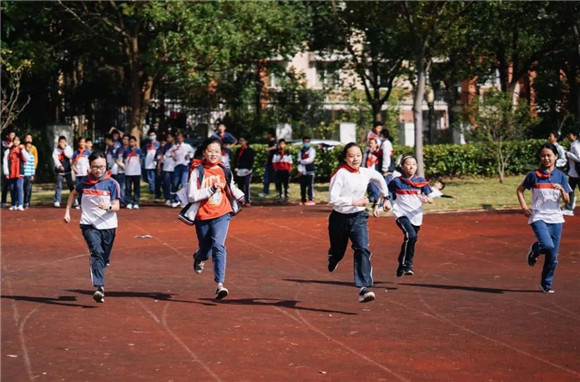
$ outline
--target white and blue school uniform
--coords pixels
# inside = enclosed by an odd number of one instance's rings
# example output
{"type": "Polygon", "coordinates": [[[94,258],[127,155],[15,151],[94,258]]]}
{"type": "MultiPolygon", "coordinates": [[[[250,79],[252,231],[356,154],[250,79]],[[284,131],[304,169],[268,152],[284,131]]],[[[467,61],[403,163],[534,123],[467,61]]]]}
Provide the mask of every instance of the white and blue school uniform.
{"type": "Polygon", "coordinates": [[[112,177],[117,180],[120,186],[120,194],[119,198],[120,198],[121,205],[126,205],[125,194],[126,196],[126,180],[124,167],[121,167],[118,163],[124,163],[123,158],[124,152],[130,147],[124,147],[121,145],[115,149],[113,155],[117,164],[117,174],[112,177]]]}
{"type": "Polygon", "coordinates": [[[35,175],[35,157],[32,153],[28,151],[23,149],[22,152],[26,157],[26,161],[24,164],[23,192],[24,200],[24,209],[30,206],[31,197],[32,191],[33,179],[35,175]]]}
{"type": "Polygon", "coordinates": [[[165,201],[171,203],[175,202],[174,176],[175,162],[173,158],[172,149],[174,145],[167,143],[161,147],[162,169],[163,183],[162,181],[165,201]]]}
{"type": "MultiPolygon", "coordinates": [[[[74,151],[72,158],[73,167],[75,172],[76,178],[76,183],[77,187],[82,182],[86,181],[90,170],[90,166],[88,158],[92,152],[87,149],[79,150],[74,151]]],[[[80,196],[79,198],[76,203],[80,203],[80,196]]]]}
{"type": "Polygon", "coordinates": [[[341,165],[331,179],[329,190],[329,203],[334,207],[330,215],[328,228],[329,232],[330,246],[328,254],[329,270],[333,270],[343,258],[350,238],[354,252],[354,282],[357,287],[373,287],[371,253],[369,249],[369,238],[367,224],[368,214],[363,207],[353,205],[353,200],[364,199],[369,181],[377,186],[384,197],[388,199],[388,190],[386,182],[380,173],[372,169],[362,168],[355,170],[345,165],[341,165]]]}
{"type": "Polygon", "coordinates": [[[314,200],[314,191],[315,169],[316,150],[309,145],[305,146],[298,152],[298,171],[301,176],[301,180],[300,184],[301,188],[301,199],[302,203],[314,200]]]}
{"type": "Polygon", "coordinates": [[[140,199],[140,182],[142,171],[141,166],[142,151],[136,147],[132,149],[127,147],[123,154],[123,158],[125,167],[124,171],[125,175],[125,203],[128,205],[139,205],[140,199]]]}
{"type": "Polygon", "coordinates": [[[195,151],[192,146],[185,142],[183,143],[176,143],[171,149],[171,153],[173,156],[175,162],[174,173],[174,189],[177,191],[179,187],[184,188],[186,187],[189,175],[189,168],[191,161],[194,157],[195,151]]]}
{"type": "Polygon", "coordinates": [[[109,210],[104,210],[98,207],[99,203],[104,203],[110,206],[114,201],[119,199],[120,189],[118,182],[111,177],[109,172],[97,179],[93,178],[92,174],[88,176],[86,181],[77,185],[76,190],[81,196],[81,211],[80,226],[83,236],[86,241],[90,251],[90,270],[93,286],[97,287],[101,287],[105,285],[104,274],[105,268],[109,262],[118,224],[116,212],[109,210]]]}
{"type": "Polygon", "coordinates": [[[532,200],[530,208],[532,213],[528,220],[528,224],[532,227],[538,241],[532,244],[531,250],[535,256],[545,254],[545,259],[542,274],[541,285],[544,290],[550,290],[552,287],[555,269],[558,263],[557,259],[562,229],[562,225],[565,221],[560,206],[561,192],[554,188],[554,184],[558,184],[562,186],[565,192],[569,193],[571,189],[567,181],[565,175],[560,171],[555,169],[550,173],[545,170],[536,170],[528,173],[522,184],[525,189],[532,190],[532,200]]]}
{"type": "Polygon", "coordinates": [[[569,166],[568,174],[569,180],[569,184],[571,189],[570,194],[570,202],[566,206],[566,210],[573,211],[576,205],[576,199],[574,189],[578,187],[580,190],[580,142],[577,138],[575,141],[571,142],[569,152],[566,153],[569,166]]]}
{"type": "Polygon", "coordinates": [[[160,197],[160,178],[157,171],[158,158],[160,146],[159,142],[155,140],[148,142],[145,148],[145,156],[144,165],[146,174],[146,178],[149,188],[150,193],[155,195],[155,199],[160,197]]]}
{"type": "Polygon", "coordinates": [[[422,195],[430,195],[433,191],[424,178],[420,177],[413,177],[409,179],[402,175],[391,180],[388,186],[391,193],[395,195],[392,212],[396,220],[396,224],[400,228],[404,235],[404,239],[398,259],[399,265],[397,271],[397,276],[401,277],[404,273],[412,271],[415,245],[423,219],[423,204],[422,195]]]}

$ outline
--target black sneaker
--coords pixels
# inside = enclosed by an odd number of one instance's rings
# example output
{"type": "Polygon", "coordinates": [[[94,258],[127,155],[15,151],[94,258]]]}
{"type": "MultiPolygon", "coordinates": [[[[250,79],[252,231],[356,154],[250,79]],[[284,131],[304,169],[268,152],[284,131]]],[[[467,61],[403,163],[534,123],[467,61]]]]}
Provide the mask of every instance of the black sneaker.
{"type": "Polygon", "coordinates": [[[412,267],[411,267],[404,269],[404,275],[414,276],[412,275],[414,275],[414,271],[413,271],[412,267]]]}
{"type": "Polygon", "coordinates": [[[359,301],[360,303],[364,303],[372,301],[375,299],[375,293],[364,287],[359,291],[359,301]]]}
{"type": "Polygon", "coordinates": [[[556,292],[550,287],[545,287],[541,285],[540,284],[540,289],[541,289],[543,293],[549,294],[553,294],[556,292]]]}
{"type": "Polygon", "coordinates": [[[199,261],[194,258],[194,262],[193,267],[195,273],[197,274],[201,274],[204,268],[204,263],[203,261],[199,261]]]}
{"type": "Polygon", "coordinates": [[[225,287],[221,286],[216,289],[215,298],[216,300],[220,300],[228,296],[228,291],[225,287]]]}
{"type": "Polygon", "coordinates": [[[529,251],[527,255],[527,261],[529,266],[532,267],[536,264],[539,254],[536,254],[534,250],[534,247],[536,243],[535,242],[531,244],[530,247],[529,251]]]}
{"type": "Polygon", "coordinates": [[[104,296],[105,298],[104,288],[102,287],[98,287],[96,291],[95,291],[93,295],[93,299],[98,303],[104,303],[104,296]]]}
{"type": "Polygon", "coordinates": [[[405,273],[405,269],[403,265],[399,265],[396,272],[396,277],[398,278],[402,278],[405,273]]]}
{"type": "Polygon", "coordinates": [[[332,256],[329,255],[328,260],[328,271],[330,272],[334,272],[337,268],[339,263],[332,260],[332,256]]]}

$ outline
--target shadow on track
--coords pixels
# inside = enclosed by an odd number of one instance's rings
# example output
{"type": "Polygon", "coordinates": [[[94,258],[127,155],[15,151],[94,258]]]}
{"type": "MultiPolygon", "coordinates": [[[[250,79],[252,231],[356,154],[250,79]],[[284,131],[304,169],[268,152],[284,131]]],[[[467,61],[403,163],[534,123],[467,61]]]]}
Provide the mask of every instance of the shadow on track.
{"type": "MultiPolygon", "coordinates": [[[[302,279],[281,279],[284,281],[294,282],[301,283],[310,283],[314,284],[333,285],[355,287],[353,282],[340,281],[332,280],[322,280],[302,279]]],[[[375,287],[386,284],[394,284],[391,282],[382,282],[374,282],[375,287]]],[[[396,287],[385,287],[385,289],[392,290],[396,290],[396,287]]]]}
{"type": "Polygon", "coordinates": [[[296,310],[301,310],[324,313],[331,313],[349,315],[357,315],[356,313],[333,310],[321,309],[304,307],[296,305],[301,301],[291,300],[283,300],[264,298],[231,299],[220,300],[218,301],[207,298],[202,298],[199,300],[208,301],[214,301],[219,304],[232,305],[264,306],[286,308],[296,310]]]}
{"type": "Polygon", "coordinates": [[[401,283],[398,285],[412,286],[428,288],[442,289],[453,290],[462,290],[475,292],[486,293],[498,294],[509,293],[540,293],[540,290],[520,289],[505,289],[493,288],[479,287],[467,286],[451,285],[431,284],[409,283],[401,283]]]}
{"type": "MultiPolygon", "coordinates": [[[[162,301],[175,302],[197,304],[208,306],[215,306],[215,303],[208,303],[196,301],[175,299],[172,297],[177,295],[176,294],[172,294],[157,292],[127,292],[105,291],[106,297],[119,298],[148,298],[162,301]]],[[[82,290],[75,289],[67,291],[71,292],[86,295],[91,295],[95,292],[91,290],[82,290]]]]}
{"type": "Polygon", "coordinates": [[[59,296],[58,298],[46,297],[20,296],[2,295],[0,297],[3,299],[11,299],[17,301],[24,301],[33,302],[52,305],[67,306],[72,307],[91,308],[95,308],[95,306],[79,304],[71,303],[70,302],[78,301],[77,300],[76,296],[59,296]]]}

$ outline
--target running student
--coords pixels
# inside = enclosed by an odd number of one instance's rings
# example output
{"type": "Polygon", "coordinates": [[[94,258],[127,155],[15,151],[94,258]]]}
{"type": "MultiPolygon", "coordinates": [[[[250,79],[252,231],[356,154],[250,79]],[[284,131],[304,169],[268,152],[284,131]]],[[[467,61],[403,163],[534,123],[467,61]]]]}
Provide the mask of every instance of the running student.
{"type": "Polygon", "coordinates": [[[567,204],[570,200],[569,193],[571,189],[563,173],[554,167],[558,156],[557,147],[550,143],[543,145],[539,154],[541,167],[528,173],[522,184],[517,189],[517,195],[523,214],[529,218],[528,222],[536,236],[537,240],[531,244],[527,257],[528,265],[533,267],[541,254],[546,255],[542,271],[540,288],[545,293],[554,293],[552,287],[555,269],[558,263],[557,258],[564,218],[559,205],[560,197],[567,204]],[[526,189],[532,189],[532,202],[529,208],[522,194],[526,189]]]}
{"type": "MultiPolygon", "coordinates": [[[[385,199],[384,208],[390,209],[387,184],[381,174],[375,170],[361,167],[363,156],[361,148],[356,143],[352,142],[345,146],[340,156],[340,165],[331,178],[329,190],[329,204],[333,205],[333,210],[330,215],[328,228],[330,241],[330,248],[328,254],[328,270],[333,273],[344,256],[350,238],[354,252],[354,282],[359,289],[359,302],[366,302],[374,300],[375,294],[370,289],[373,285],[371,258],[371,253],[368,248],[369,241],[367,224],[368,214],[364,208],[369,204],[369,200],[365,195],[369,181],[376,185],[385,199]]],[[[374,210],[374,215],[378,218],[378,208],[374,210]]]]}
{"type": "Polygon", "coordinates": [[[116,213],[120,207],[119,197],[120,189],[118,182],[112,178],[110,172],[107,172],[107,165],[106,154],[99,152],[92,152],[88,159],[90,164],[90,172],[86,180],[78,185],[70,194],[67,203],[63,222],[70,223],[70,210],[77,195],[81,195],[81,209],[80,228],[90,250],[90,269],[92,284],[96,289],[92,297],[96,302],[103,303],[105,295],[104,289],[105,283],[105,269],[109,262],[118,223],[116,213]]]}
{"type": "Polygon", "coordinates": [[[230,169],[221,163],[222,149],[221,141],[216,138],[207,138],[199,148],[203,156],[203,160],[197,160],[193,163],[187,193],[189,202],[194,203],[197,210],[194,218],[199,248],[193,255],[194,261],[193,266],[195,273],[200,274],[204,268],[204,263],[212,256],[214,279],[217,284],[215,298],[219,300],[227,296],[229,292],[224,286],[227,255],[225,242],[233,209],[233,199],[243,201],[244,193],[235,187],[230,169]]]}
{"type": "Polygon", "coordinates": [[[412,156],[407,156],[402,159],[400,167],[402,175],[391,180],[388,186],[391,193],[395,196],[393,206],[393,214],[396,219],[396,224],[400,228],[404,235],[404,239],[398,259],[399,264],[396,271],[396,276],[400,278],[404,275],[414,275],[413,264],[415,246],[422,223],[423,218],[422,203],[432,203],[433,200],[431,196],[432,190],[428,183],[424,178],[415,176],[417,165],[416,159],[412,156]]]}

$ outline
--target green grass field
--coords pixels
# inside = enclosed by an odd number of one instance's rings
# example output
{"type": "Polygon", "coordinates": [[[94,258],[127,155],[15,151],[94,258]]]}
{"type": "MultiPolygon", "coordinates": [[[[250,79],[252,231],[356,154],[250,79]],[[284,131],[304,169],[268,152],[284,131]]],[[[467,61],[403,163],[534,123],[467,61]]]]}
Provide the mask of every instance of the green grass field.
{"type": "MultiPolygon", "coordinates": [[[[482,209],[489,210],[519,207],[516,196],[516,189],[523,179],[523,176],[512,176],[505,178],[504,184],[500,184],[497,178],[475,178],[449,179],[445,180],[446,186],[443,192],[453,198],[437,198],[433,204],[424,206],[426,211],[442,211],[451,210],[482,209]]],[[[32,197],[32,204],[52,204],[53,196],[53,185],[49,184],[36,185],[32,197]]],[[[270,197],[262,198],[258,196],[262,189],[262,184],[254,183],[251,188],[254,204],[269,203],[276,201],[274,184],[270,184],[270,197]]],[[[325,203],[328,199],[328,183],[315,184],[315,200],[319,203],[325,203]]],[[[290,183],[290,202],[300,202],[300,188],[298,183],[290,183]]],[[[153,198],[149,193],[147,184],[141,183],[141,198],[143,202],[152,202],[153,198]]],[[[67,192],[63,192],[62,204],[66,203],[67,192]]],[[[526,196],[529,202],[532,193],[526,191],[526,196]]],[[[576,191],[577,198],[580,198],[580,193],[576,191]]]]}

